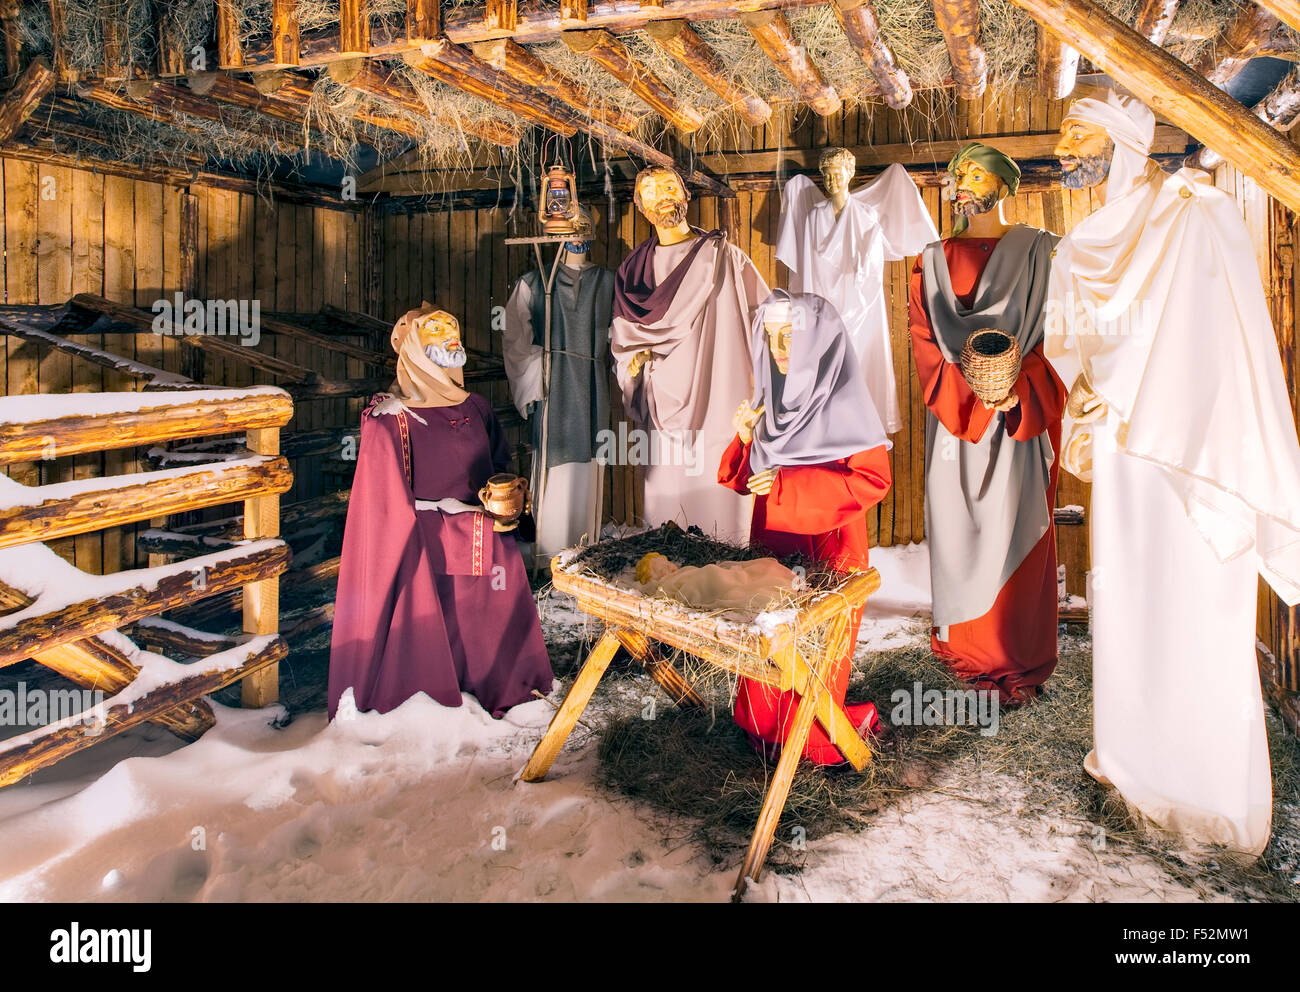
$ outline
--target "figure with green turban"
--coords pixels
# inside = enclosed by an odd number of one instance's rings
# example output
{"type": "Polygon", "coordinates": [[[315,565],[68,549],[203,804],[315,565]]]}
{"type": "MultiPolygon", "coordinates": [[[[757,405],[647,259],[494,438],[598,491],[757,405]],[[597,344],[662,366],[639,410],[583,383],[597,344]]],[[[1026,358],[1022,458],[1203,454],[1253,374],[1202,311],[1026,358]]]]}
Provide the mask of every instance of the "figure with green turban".
{"type": "Polygon", "coordinates": [[[1044,309],[1056,235],[1005,219],[1004,202],[1019,187],[1020,169],[1007,155],[988,145],[972,142],[949,162],[955,221],[953,237],[930,244],[918,258],[910,283],[909,316],[913,354],[927,412],[925,463],[926,532],[930,555],[932,606],[932,651],[957,675],[998,696],[1003,705],[1032,700],[1057,663],[1057,569],[1053,519],[1065,387],[1043,355],[1044,309]],[[973,332],[994,327],[1014,339],[1021,355],[1018,374],[1010,361],[1005,396],[993,395],[989,381],[977,380],[978,394],[962,370],[962,351],[973,332]]]}

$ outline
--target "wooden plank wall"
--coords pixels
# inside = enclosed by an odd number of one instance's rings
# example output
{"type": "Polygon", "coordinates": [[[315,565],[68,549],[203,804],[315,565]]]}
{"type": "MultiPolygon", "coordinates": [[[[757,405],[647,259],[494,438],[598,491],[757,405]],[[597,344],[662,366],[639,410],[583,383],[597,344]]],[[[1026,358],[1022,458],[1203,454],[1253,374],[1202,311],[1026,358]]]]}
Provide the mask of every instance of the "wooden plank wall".
{"type": "MultiPolygon", "coordinates": [[[[469,344],[500,353],[501,335],[492,330],[493,308],[504,305],[512,282],[535,264],[531,251],[502,244],[508,233],[534,234],[534,219],[521,208],[513,214],[501,208],[453,210],[384,218],[384,314],[388,320],[431,296],[462,318],[469,344]]],[[[1058,128],[1065,103],[1043,99],[1029,86],[971,101],[959,100],[949,92],[924,92],[904,113],[877,106],[850,107],[825,120],[809,112],[759,128],[740,128],[699,141],[697,153],[877,144],[1052,131],[1058,128]]],[[[895,370],[906,423],[893,440],[894,489],[871,515],[872,540],[883,546],[924,539],[922,472],[924,417],[907,331],[907,281],[914,259],[888,264],[885,279],[893,338],[895,370]]],[[[771,285],[787,285],[787,273],[773,256],[781,202],[776,190],[738,195],[739,242],[771,285]]],[[[604,199],[586,203],[595,215],[598,237],[592,256],[595,263],[615,269],[630,250],[649,234],[649,226],[628,201],[611,204],[604,199]]],[[[1027,192],[1009,202],[1008,217],[1063,233],[1092,209],[1089,192],[1027,192]]],[[[638,479],[629,468],[613,468],[606,478],[606,518],[620,523],[637,520],[642,508],[638,479]]],[[[1085,527],[1061,528],[1060,547],[1071,593],[1084,594],[1087,559],[1085,527]]],[[[717,198],[703,197],[690,203],[689,221],[706,228],[719,226],[717,198]]],[[[1058,504],[1088,506],[1087,486],[1063,474],[1058,504]]],[[[943,234],[951,230],[951,208],[935,187],[923,193],[943,234]]],[[[507,387],[501,383],[493,397],[498,406],[508,402],[507,387]]]]}
{"type": "MultiPolygon", "coordinates": [[[[3,301],[10,304],[62,304],[74,293],[89,292],[145,308],[182,288],[180,222],[183,197],[197,197],[199,246],[194,290],[201,299],[259,299],[262,311],[316,312],[325,302],[358,311],[365,307],[361,297],[364,215],[274,203],[253,195],[197,188],[190,194],[179,188],[0,158],[3,192],[3,301]]],[[[136,380],[54,351],[6,337],[3,357],[6,394],[126,390],[138,388],[136,380]]],[[[11,467],[10,476],[30,485],[146,469],[141,453],[127,450],[11,467]]],[[[147,564],[136,559],[133,527],[56,541],[56,550],[79,567],[95,572],[147,564]]],[[[194,372],[194,359],[176,339],[143,333],[89,336],[78,340],[172,371],[194,372]]],[[[259,349],[288,357],[333,379],[362,373],[358,364],[264,332],[259,349]]],[[[288,431],[355,426],[359,401],[332,400],[300,402],[288,431]]],[[[200,381],[243,386],[270,381],[239,362],[202,356],[200,381]]],[[[298,460],[294,489],[283,498],[287,503],[322,493],[321,458],[298,460]]]]}

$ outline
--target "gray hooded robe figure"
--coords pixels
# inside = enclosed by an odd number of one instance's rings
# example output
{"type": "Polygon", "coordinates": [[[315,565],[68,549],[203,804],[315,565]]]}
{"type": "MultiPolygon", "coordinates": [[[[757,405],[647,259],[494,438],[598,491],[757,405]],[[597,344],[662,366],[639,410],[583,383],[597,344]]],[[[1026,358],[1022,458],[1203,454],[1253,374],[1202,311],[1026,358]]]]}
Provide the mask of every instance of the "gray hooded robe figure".
{"type": "MultiPolygon", "coordinates": [[[[1055,457],[1048,431],[1029,441],[1014,441],[1005,430],[989,429],[977,444],[959,440],[946,429],[933,412],[927,411],[925,462],[925,519],[930,555],[934,626],[940,629],[984,616],[992,607],[1000,591],[1049,528],[1052,512],[1045,499],[1055,457]]],[[[1017,224],[1000,239],[984,270],[970,308],[962,305],[953,292],[942,242],[931,243],[921,256],[926,306],[939,348],[948,362],[957,364],[969,333],[993,326],[1013,336],[1026,356],[1043,340],[1046,301],[1052,252],[1059,238],[1051,233],[1017,224]]],[[[999,426],[1006,414],[996,415],[999,426]]]]}

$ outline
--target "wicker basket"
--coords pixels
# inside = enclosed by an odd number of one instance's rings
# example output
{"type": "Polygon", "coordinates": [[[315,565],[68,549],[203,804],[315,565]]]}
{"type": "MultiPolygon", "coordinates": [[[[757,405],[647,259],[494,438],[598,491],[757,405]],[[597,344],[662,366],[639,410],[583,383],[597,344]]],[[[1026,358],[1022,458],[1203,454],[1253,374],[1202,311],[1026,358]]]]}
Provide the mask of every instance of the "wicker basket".
{"type": "Polygon", "coordinates": [[[968,336],[960,356],[960,367],[973,392],[984,402],[991,405],[1001,402],[1009,395],[1019,375],[1022,357],[1018,343],[1012,336],[997,328],[987,328],[974,331],[968,336]]]}

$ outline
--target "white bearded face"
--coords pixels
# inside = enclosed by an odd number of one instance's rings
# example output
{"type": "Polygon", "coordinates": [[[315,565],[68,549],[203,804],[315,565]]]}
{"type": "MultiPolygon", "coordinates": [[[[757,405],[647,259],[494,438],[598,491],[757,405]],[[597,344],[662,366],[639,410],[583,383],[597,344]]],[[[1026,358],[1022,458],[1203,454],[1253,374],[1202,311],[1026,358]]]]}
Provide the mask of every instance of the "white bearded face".
{"type": "Polygon", "coordinates": [[[453,350],[444,345],[438,344],[428,344],[425,349],[426,355],[437,365],[443,368],[461,368],[466,364],[467,358],[466,352],[458,347],[453,350]]]}

